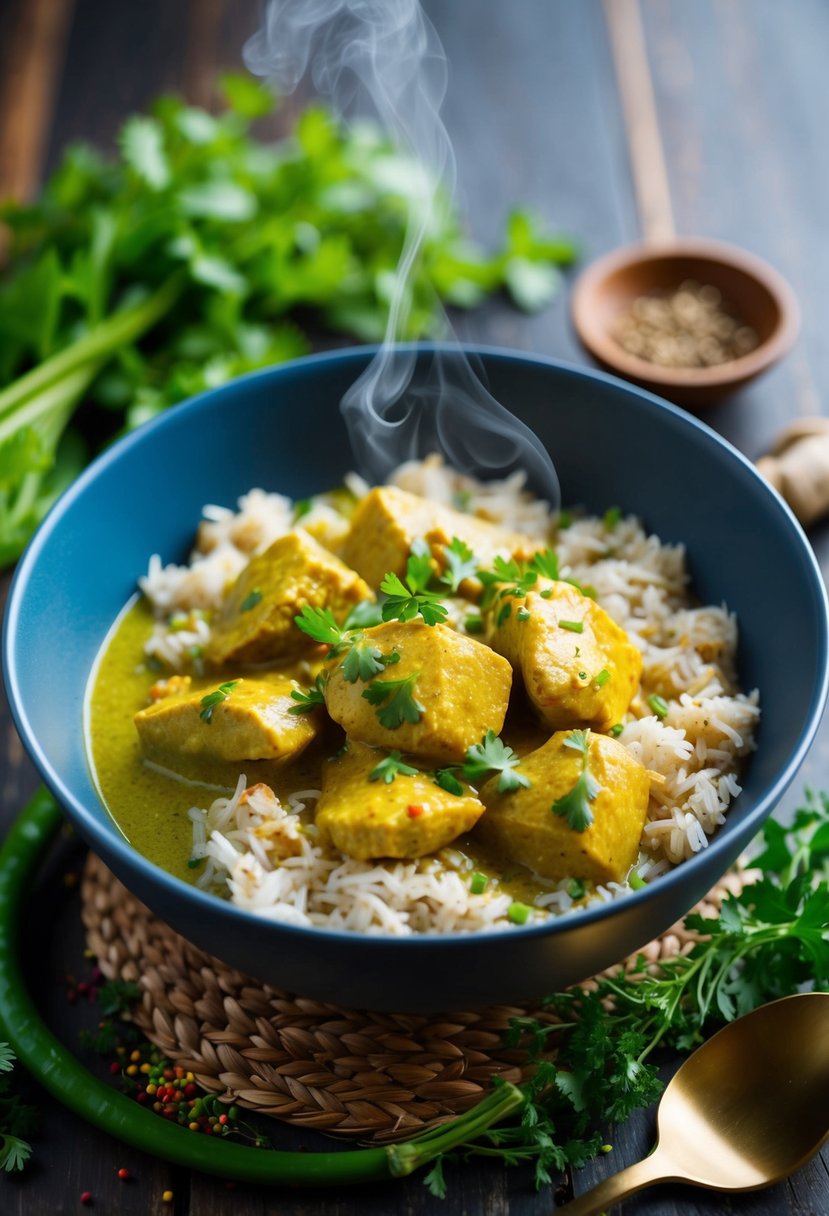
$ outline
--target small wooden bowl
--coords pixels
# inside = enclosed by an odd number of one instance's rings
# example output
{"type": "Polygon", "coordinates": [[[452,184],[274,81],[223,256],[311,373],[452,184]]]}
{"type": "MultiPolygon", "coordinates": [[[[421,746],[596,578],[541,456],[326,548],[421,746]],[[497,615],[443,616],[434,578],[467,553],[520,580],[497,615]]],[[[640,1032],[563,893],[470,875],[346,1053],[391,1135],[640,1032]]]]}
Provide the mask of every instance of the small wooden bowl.
{"type": "Polygon", "coordinates": [[[799,308],[793,292],[782,276],[762,260],[734,246],[712,240],[680,239],[662,247],[646,244],[629,245],[598,260],[585,270],[575,284],[571,304],[572,320],[580,341],[593,357],[607,369],[682,405],[707,406],[750,381],[768,368],[792,347],[799,328],[799,308]],[[685,279],[716,287],[741,319],[757,333],[760,344],[750,353],[716,366],[701,368],[666,368],[626,353],[612,334],[620,314],[639,296],[674,291],[685,279]]]}

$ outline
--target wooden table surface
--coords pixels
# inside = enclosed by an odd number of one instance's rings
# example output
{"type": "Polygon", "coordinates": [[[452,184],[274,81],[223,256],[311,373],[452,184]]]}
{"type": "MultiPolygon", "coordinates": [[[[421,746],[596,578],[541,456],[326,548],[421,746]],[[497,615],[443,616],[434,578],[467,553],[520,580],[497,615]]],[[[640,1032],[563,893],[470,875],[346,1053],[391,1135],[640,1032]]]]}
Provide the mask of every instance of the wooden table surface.
{"type": "MultiPolygon", "coordinates": [[[[778,368],[707,415],[710,423],[754,459],[789,419],[821,413],[829,385],[829,344],[825,339],[829,244],[825,237],[829,174],[825,135],[829,90],[824,51],[829,42],[829,7],[821,0],[784,5],[777,0],[642,0],[641,9],[677,231],[734,241],[767,258],[789,278],[803,306],[803,330],[795,350],[778,368]]],[[[640,235],[625,129],[613,70],[605,9],[599,0],[444,0],[427,3],[450,62],[450,93],[443,113],[456,149],[460,199],[472,234],[485,244],[496,241],[510,206],[519,201],[582,242],[584,262],[640,235]]],[[[0,193],[32,194],[67,142],[81,137],[108,147],[122,119],[165,89],[179,91],[194,103],[211,105],[217,68],[239,66],[241,44],[258,22],[256,0],[0,0],[0,193]]],[[[0,1210],[35,1216],[78,1210],[81,1191],[92,1191],[97,1212],[252,1216],[277,1211],[283,1216],[364,1216],[389,1212],[539,1216],[554,1209],[552,1190],[536,1193],[522,1172],[471,1164],[449,1172],[450,1194],[442,1204],[431,1198],[418,1180],[348,1192],[266,1192],[189,1174],[126,1149],[35,1093],[44,1115],[33,1164],[22,1179],[0,1182],[0,1210]],[[124,1164],[134,1180],[120,1184],[115,1171],[124,1164]],[[176,1194],[172,1207],[160,1198],[167,1187],[176,1194]]],[[[625,1216],[734,1212],[746,1216],[829,1213],[829,1149],[786,1183],[754,1195],[725,1198],[679,1187],[661,1187],[625,1202],[625,1216]]],[[[566,297],[532,319],[497,301],[462,319],[460,336],[587,363],[570,330],[566,297]]],[[[49,1012],[60,1023],[59,978],[82,948],[75,901],[51,897],[37,948],[49,1012]]],[[[7,826],[37,782],[3,704],[0,710],[0,832],[7,826]]],[[[648,1150],[654,1128],[652,1112],[615,1131],[613,1152],[569,1182],[576,1193],[648,1150]]],[[[804,782],[824,786],[829,733],[825,727],[779,813],[791,812],[804,782]]],[[[810,535],[825,572],[829,567],[829,530],[820,526],[810,535]]],[[[295,1135],[277,1130],[278,1143],[296,1144],[295,1135]]]]}

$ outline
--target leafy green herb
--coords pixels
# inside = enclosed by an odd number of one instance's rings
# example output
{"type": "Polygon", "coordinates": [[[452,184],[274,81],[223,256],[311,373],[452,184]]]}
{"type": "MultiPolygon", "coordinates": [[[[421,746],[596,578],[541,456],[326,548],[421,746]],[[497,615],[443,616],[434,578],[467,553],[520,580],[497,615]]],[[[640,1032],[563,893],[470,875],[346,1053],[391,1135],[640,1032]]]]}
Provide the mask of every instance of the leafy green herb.
{"type": "Polygon", "coordinates": [[[426,550],[414,547],[408,559],[405,582],[392,572],[386,574],[380,584],[380,589],[387,597],[382,606],[383,621],[397,620],[407,622],[420,615],[427,625],[434,625],[447,619],[448,611],[441,602],[440,593],[428,590],[434,572],[431,558],[426,550]]]}
{"type": "Polygon", "coordinates": [[[310,513],[313,507],[313,501],[309,498],[306,498],[295,501],[294,506],[294,522],[297,522],[310,513]]]}
{"type": "Polygon", "coordinates": [[[612,506],[606,510],[603,519],[604,527],[609,531],[613,531],[622,518],[622,514],[621,509],[617,506],[612,506]]]}
{"type": "Polygon", "coordinates": [[[444,1176],[439,1168],[448,1155],[500,1157],[505,1163],[530,1165],[538,1188],[550,1182],[552,1173],[583,1165],[603,1149],[607,1123],[622,1123],[634,1111],[656,1101],[663,1087],[650,1057],[661,1047],[688,1052],[724,1023],[764,1003],[809,987],[829,991],[829,795],[807,792],[806,805],[797,812],[790,828],[769,820],[762,834],[764,846],[754,861],[763,876],[737,895],[727,895],[717,918],[686,917],[685,926],[699,935],[690,952],[662,962],[656,969],[644,965],[597,980],[595,991],[577,987],[548,997],[544,1004],[555,1019],[513,1018],[506,1045],[528,1052],[532,1079],[520,1087],[524,1102],[510,1122],[495,1126],[496,1121],[510,1118],[507,1087],[495,1087],[485,1102],[441,1129],[444,1140],[434,1132],[393,1148],[397,1173],[403,1174],[429,1162],[432,1191],[444,1176]]]}
{"type": "Polygon", "coordinates": [[[262,590],[258,587],[251,590],[242,602],[240,606],[240,612],[245,613],[251,610],[255,607],[262,601],[263,595],[262,590]]]}
{"type": "Polygon", "coordinates": [[[597,688],[601,688],[607,683],[610,678],[610,673],[605,667],[594,677],[594,683],[597,688]]]}
{"type": "Polygon", "coordinates": [[[396,730],[405,722],[416,724],[420,719],[425,709],[417,700],[413,692],[420,673],[416,672],[407,677],[397,680],[385,680],[375,679],[362,691],[362,696],[372,704],[379,707],[376,715],[381,725],[387,729],[396,730]]]}
{"type": "Polygon", "coordinates": [[[380,605],[374,601],[365,600],[358,603],[351,609],[343,625],[343,629],[347,631],[373,627],[382,623],[382,615],[380,605]]]}
{"type": "Polygon", "coordinates": [[[237,679],[220,684],[218,688],[202,697],[200,703],[202,708],[198,717],[207,724],[211,724],[215,707],[225,701],[239,682],[237,679]]]}
{"type": "Polygon", "coordinates": [[[294,617],[294,622],[300,630],[315,641],[333,647],[339,647],[343,642],[347,631],[338,625],[330,609],[310,606],[306,604],[298,615],[294,617]]]}
{"type": "MultiPolygon", "coordinates": [[[[0,280],[0,562],[13,561],[56,496],[115,432],[138,425],[174,403],[251,370],[308,353],[310,342],[296,320],[311,315],[317,329],[342,331],[364,341],[381,340],[388,320],[388,280],[395,272],[410,210],[421,200],[422,176],[370,126],[341,130],[326,110],[316,105],[302,112],[287,140],[275,145],[258,144],[248,133],[249,124],[273,106],[273,98],[247,76],[222,80],[230,110],[216,117],[169,96],[155,103],[152,113],[127,119],[117,140],[118,158],[110,162],[88,147],[70,147],[35,204],[0,203],[0,221],[10,232],[9,267],[0,280]]],[[[470,247],[448,198],[442,199],[414,274],[411,305],[396,337],[406,340],[435,335],[439,300],[469,308],[505,285],[521,305],[540,304],[560,266],[574,258],[572,245],[544,237],[528,217],[508,228],[503,248],[491,258],[470,247]]]]}
{"type": "Polygon", "coordinates": [[[354,637],[341,665],[343,677],[347,682],[368,681],[381,672],[388,666],[397,663],[401,656],[395,649],[385,655],[378,646],[361,637],[354,637]]]}
{"type": "Polygon", "coordinates": [[[418,770],[402,761],[401,753],[396,750],[391,752],[378,763],[369,774],[369,781],[375,782],[381,780],[386,784],[392,783],[398,774],[412,776],[418,775],[418,770]]]}
{"type": "Polygon", "coordinates": [[[36,1131],[38,1122],[37,1113],[34,1107],[23,1103],[19,1097],[12,1092],[10,1074],[13,1070],[16,1059],[15,1054],[7,1042],[0,1042],[0,1073],[7,1074],[0,1077],[0,1168],[10,1173],[22,1170],[30,1157],[32,1150],[28,1138],[36,1131]]]}
{"type": "Polygon", "coordinates": [[[518,901],[514,901],[509,907],[507,911],[507,917],[513,924],[522,925],[526,923],[532,913],[532,907],[518,901]]]}
{"type": "Polygon", "coordinates": [[[575,633],[582,633],[584,629],[584,625],[583,621],[566,620],[560,619],[557,624],[562,628],[575,633]]]}
{"type": "Polygon", "coordinates": [[[666,700],[657,694],[653,694],[647,698],[647,703],[657,718],[661,720],[667,716],[670,708],[666,700]]]}
{"type": "MultiPolygon", "coordinates": [[[[551,550],[545,549],[535,553],[529,561],[525,562],[515,559],[495,558],[491,568],[477,570],[477,575],[485,588],[482,603],[483,608],[489,607],[495,600],[516,599],[525,598],[528,593],[535,588],[539,578],[557,579],[559,567],[557,555],[551,550]]],[[[547,599],[552,592],[550,588],[540,593],[547,599]]]]}
{"type": "Polygon", "coordinates": [[[512,748],[507,745],[490,729],[480,742],[471,746],[467,752],[467,758],[460,771],[465,780],[474,784],[479,784],[491,773],[496,772],[500,774],[497,786],[498,793],[512,792],[520,788],[530,788],[531,780],[516,770],[521,761],[512,748]]]}
{"type": "Polygon", "coordinates": [[[455,775],[452,768],[447,767],[436,771],[434,775],[434,781],[439,787],[452,794],[458,796],[462,796],[464,792],[464,788],[462,784],[455,775]]]}
{"type": "Polygon", "coordinates": [[[564,741],[564,746],[579,752],[582,757],[581,772],[575,784],[569,792],[555,801],[551,808],[552,812],[565,818],[571,830],[580,833],[586,830],[593,822],[593,815],[590,805],[602,789],[588,770],[590,730],[573,730],[564,741]]]}
{"type": "Polygon", "coordinates": [[[480,614],[469,614],[464,621],[464,626],[468,634],[479,634],[483,632],[483,620],[480,614]]]}
{"type": "Polygon", "coordinates": [[[525,621],[531,618],[531,614],[526,608],[522,607],[518,609],[516,616],[517,620],[521,621],[525,621]]]}
{"type": "Polygon", "coordinates": [[[477,560],[472,550],[461,540],[457,537],[453,537],[451,543],[442,550],[447,564],[445,570],[440,576],[438,581],[445,586],[453,593],[457,592],[460,585],[464,580],[475,577],[478,565],[477,560]]]}
{"type": "Polygon", "coordinates": [[[502,605],[497,615],[496,624],[499,629],[509,618],[512,611],[512,605],[508,602],[502,605]]]}
{"type": "Polygon", "coordinates": [[[321,672],[317,675],[314,686],[304,691],[300,689],[292,689],[290,697],[298,703],[291,707],[288,712],[295,715],[300,715],[312,712],[319,707],[325,705],[325,699],[324,695],[326,680],[325,674],[321,672]]]}

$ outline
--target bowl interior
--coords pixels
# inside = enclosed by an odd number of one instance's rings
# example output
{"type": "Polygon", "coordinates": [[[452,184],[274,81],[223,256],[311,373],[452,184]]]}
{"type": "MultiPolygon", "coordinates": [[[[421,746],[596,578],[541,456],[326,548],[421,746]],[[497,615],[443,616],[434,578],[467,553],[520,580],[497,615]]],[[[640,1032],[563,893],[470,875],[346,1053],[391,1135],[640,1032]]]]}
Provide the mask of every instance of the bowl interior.
{"type": "MultiPolygon", "coordinates": [[[[82,728],[83,697],[89,671],[108,629],[155,552],[166,562],[185,560],[204,503],[229,505],[254,485],[300,498],[339,483],[350,464],[348,439],[337,407],[342,394],[364,368],[372,352],[363,349],[302,360],[244,378],[173,410],[114,447],[83,475],[48,518],[19,566],[6,615],[4,655],[11,704],[25,744],[49,784],[91,844],[153,908],[175,923],[175,909],[190,911],[196,940],[202,925],[224,923],[229,935],[209,938],[215,954],[261,975],[234,947],[245,935],[259,943],[277,936],[346,937],[269,925],[182,884],[146,861],[127,844],[99,802],[87,767],[82,728]]],[[[557,462],[564,502],[600,512],[614,504],[639,515],[662,540],[686,544],[696,592],[703,602],[725,603],[737,613],[741,631],[739,666],[744,689],[760,688],[763,710],[758,749],[747,767],[743,792],[708,850],[630,901],[645,910],[635,931],[643,943],[660,928],[646,906],[661,886],[665,926],[690,907],[736,856],[790,781],[815,731],[825,696],[827,659],[825,592],[814,557],[793,516],[747,461],[701,424],[627,384],[540,358],[482,350],[479,363],[492,393],[539,435],[557,462]]],[[[495,977],[483,967],[457,979],[466,1001],[518,996],[516,976],[495,977]]],[[[340,999],[382,1007],[378,994],[354,985],[353,968],[341,978],[340,999]]],[[[564,935],[570,921],[614,918],[614,909],[541,926],[541,935],[564,935]]],[[[625,952],[607,931],[595,946],[608,964],[625,952]]],[[[292,977],[312,994],[331,992],[310,973],[292,977]]],[[[377,950],[376,943],[351,936],[351,949],[377,950]]],[[[532,928],[517,931],[522,938],[540,934],[532,928]]],[[[583,965],[598,969],[589,950],[583,965]]]]}

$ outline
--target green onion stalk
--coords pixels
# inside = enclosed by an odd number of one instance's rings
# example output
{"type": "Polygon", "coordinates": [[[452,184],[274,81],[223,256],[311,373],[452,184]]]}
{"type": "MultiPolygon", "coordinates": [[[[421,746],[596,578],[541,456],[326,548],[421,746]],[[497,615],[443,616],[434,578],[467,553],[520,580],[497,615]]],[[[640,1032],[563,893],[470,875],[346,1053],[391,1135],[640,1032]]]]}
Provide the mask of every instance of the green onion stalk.
{"type": "Polygon", "coordinates": [[[511,1083],[498,1084],[474,1109],[405,1143],[379,1148],[313,1153],[259,1149],[200,1137],[155,1115],[89,1072],[45,1025],[26,988],[18,958],[25,899],[31,889],[42,852],[60,825],[62,813],[50,794],[41,789],[19,816],[0,850],[0,1028],[20,1060],[47,1091],[82,1118],[137,1149],[185,1167],[246,1182],[300,1186],[359,1184],[405,1176],[454,1148],[476,1139],[525,1103],[525,1094],[511,1083]]]}

